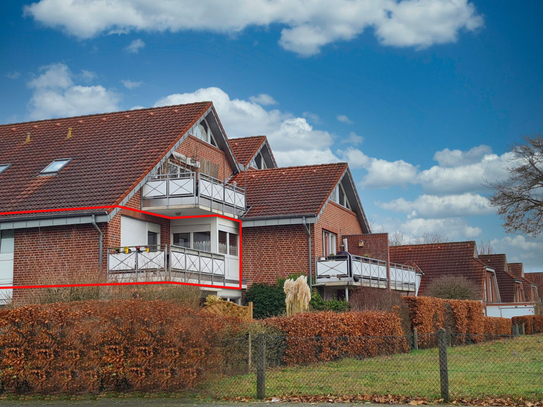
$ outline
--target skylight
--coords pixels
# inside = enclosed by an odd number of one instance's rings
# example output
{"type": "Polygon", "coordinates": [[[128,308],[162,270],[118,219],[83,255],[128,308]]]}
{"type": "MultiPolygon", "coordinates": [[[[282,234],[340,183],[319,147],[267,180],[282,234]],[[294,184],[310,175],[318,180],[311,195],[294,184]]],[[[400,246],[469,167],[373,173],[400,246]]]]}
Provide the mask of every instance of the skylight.
{"type": "Polygon", "coordinates": [[[55,160],[51,163],[44,169],[41,172],[41,174],[55,174],[57,173],[68,164],[71,160],[72,159],[58,159],[56,160],[55,160]]]}
{"type": "Polygon", "coordinates": [[[4,172],[6,170],[12,165],[10,164],[0,164],[0,174],[4,172]]]}

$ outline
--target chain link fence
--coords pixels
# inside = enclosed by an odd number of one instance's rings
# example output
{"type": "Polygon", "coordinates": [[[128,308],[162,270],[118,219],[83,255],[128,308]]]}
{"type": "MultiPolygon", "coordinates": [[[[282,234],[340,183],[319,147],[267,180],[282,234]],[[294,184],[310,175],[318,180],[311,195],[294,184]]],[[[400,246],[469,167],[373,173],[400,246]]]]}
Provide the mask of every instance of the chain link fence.
{"type": "Polygon", "coordinates": [[[443,331],[433,334],[426,334],[423,342],[428,344],[428,349],[417,349],[417,338],[412,335],[391,337],[322,337],[300,338],[263,334],[224,340],[223,346],[227,362],[220,372],[216,372],[190,391],[200,397],[217,399],[268,398],[286,398],[298,396],[318,396],[393,395],[401,397],[451,400],[465,398],[469,399],[487,397],[539,400],[543,398],[543,335],[502,336],[491,338],[485,336],[450,334],[443,331]],[[350,347],[357,352],[349,352],[350,347]]]}

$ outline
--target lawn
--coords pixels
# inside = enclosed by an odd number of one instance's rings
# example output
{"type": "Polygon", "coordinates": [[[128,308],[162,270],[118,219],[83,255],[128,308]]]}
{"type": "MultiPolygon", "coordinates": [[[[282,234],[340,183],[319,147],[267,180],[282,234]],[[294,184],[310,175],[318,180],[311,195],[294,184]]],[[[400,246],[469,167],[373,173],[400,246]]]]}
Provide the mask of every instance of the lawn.
{"type": "MultiPolygon", "coordinates": [[[[353,395],[360,394],[383,395],[389,394],[434,399],[439,398],[440,391],[438,355],[437,349],[429,349],[403,354],[359,360],[347,359],[307,366],[269,369],[266,373],[266,397],[296,395],[353,395]]],[[[535,335],[471,345],[448,348],[450,393],[453,399],[464,397],[469,398],[487,396],[523,398],[530,400],[538,400],[543,398],[543,335],[535,335]]],[[[209,381],[196,391],[202,396],[220,398],[247,397],[255,397],[256,389],[255,374],[246,374],[209,381]]]]}

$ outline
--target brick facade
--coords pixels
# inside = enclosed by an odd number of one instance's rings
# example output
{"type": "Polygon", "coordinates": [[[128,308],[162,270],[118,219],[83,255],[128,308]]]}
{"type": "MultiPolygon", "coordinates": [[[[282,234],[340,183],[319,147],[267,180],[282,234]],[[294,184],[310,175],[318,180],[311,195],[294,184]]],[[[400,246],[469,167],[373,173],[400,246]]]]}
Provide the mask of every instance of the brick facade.
{"type": "Polygon", "coordinates": [[[365,234],[344,236],[348,242],[348,248],[350,253],[358,256],[362,256],[389,262],[389,254],[388,233],[379,233],[377,234],[365,234]]]}
{"type": "Polygon", "coordinates": [[[225,154],[222,150],[207,143],[191,135],[185,139],[185,141],[175,150],[179,153],[184,155],[189,158],[199,161],[201,166],[197,171],[201,171],[206,163],[202,160],[218,165],[218,174],[209,174],[223,181],[231,177],[233,173],[233,171],[229,164],[225,154]]]}

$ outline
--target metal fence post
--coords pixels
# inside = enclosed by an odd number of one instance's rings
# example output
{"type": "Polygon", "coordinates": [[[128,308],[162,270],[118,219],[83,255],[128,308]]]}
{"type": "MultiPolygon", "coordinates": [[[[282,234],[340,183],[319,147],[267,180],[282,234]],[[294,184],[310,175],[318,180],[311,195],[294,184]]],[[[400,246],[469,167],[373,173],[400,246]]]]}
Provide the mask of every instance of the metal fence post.
{"type": "Polygon", "coordinates": [[[514,337],[518,336],[518,326],[517,324],[513,324],[512,327],[512,336],[514,337]]]}
{"type": "Polygon", "coordinates": [[[414,350],[418,350],[418,330],[417,328],[413,328],[413,348],[414,350]]]}
{"type": "Polygon", "coordinates": [[[265,384],[266,362],[266,341],[265,334],[261,333],[257,337],[257,373],[256,377],[257,381],[257,399],[265,399],[265,384]]]}
{"type": "Polygon", "coordinates": [[[445,402],[449,402],[449,385],[448,372],[447,349],[447,333],[444,329],[440,329],[438,332],[439,355],[440,375],[441,393],[441,397],[445,402]]]}
{"type": "Polygon", "coordinates": [[[521,335],[525,335],[525,323],[522,323],[521,326],[521,335]]]}

